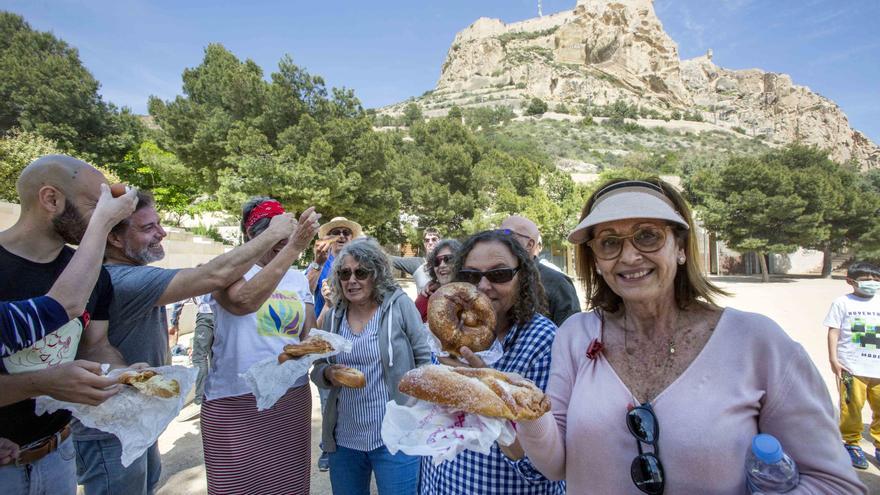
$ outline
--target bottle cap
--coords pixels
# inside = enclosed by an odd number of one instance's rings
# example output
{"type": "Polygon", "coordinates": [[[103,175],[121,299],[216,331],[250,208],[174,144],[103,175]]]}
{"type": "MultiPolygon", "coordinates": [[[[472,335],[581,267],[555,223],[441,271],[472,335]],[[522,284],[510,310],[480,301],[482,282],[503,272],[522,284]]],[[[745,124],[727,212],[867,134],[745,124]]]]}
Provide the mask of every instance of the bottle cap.
{"type": "Polygon", "coordinates": [[[752,452],[758,459],[767,464],[773,464],[779,462],[783,456],[783,451],[780,443],[774,436],[767,434],[758,434],[753,438],[752,445],[752,452]]]}

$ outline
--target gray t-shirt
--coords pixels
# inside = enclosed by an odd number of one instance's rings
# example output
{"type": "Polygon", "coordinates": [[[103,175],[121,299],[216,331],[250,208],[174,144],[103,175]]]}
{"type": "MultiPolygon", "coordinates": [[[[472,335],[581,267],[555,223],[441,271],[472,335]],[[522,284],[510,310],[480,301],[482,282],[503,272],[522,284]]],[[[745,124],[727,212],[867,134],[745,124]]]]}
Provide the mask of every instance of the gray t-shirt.
{"type": "Polygon", "coordinates": [[[168,344],[168,330],[165,306],[156,307],[157,301],[179,270],[166,269],[148,266],[114,265],[105,265],[111,276],[114,289],[114,297],[110,307],[109,327],[108,336],[110,343],[119,350],[128,363],[146,362],[153,366],[162,366],[170,363],[168,344]]]}
{"type": "MultiPolygon", "coordinates": [[[[168,344],[168,329],[165,306],[156,307],[156,302],[179,270],[144,266],[118,265],[105,265],[113,281],[114,296],[109,310],[108,337],[111,344],[119,350],[127,363],[146,362],[153,366],[162,366],[170,363],[168,344]]],[[[98,440],[114,437],[110,433],[85,427],[77,421],[73,429],[77,440],[98,440]]]]}

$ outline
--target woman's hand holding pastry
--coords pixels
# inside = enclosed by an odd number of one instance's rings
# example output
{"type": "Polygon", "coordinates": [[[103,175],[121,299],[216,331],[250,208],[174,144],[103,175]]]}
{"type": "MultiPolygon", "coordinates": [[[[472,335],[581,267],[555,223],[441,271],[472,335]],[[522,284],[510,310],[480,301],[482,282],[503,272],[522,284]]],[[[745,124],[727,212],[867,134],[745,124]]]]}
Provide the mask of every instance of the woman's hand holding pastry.
{"type": "Polygon", "coordinates": [[[337,364],[325,369],[325,376],[335,387],[362,388],[366,386],[366,382],[365,375],[357,369],[337,364]]]}
{"type": "Polygon", "coordinates": [[[336,370],[341,369],[346,367],[340,364],[333,364],[324,369],[324,376],[327,381],[334,387],[340,387],[343,385],[338,380],[335,375],[336,370]]]}
{"type": "Polygon", "coordinates": [[[460,356],[467,362],[462,362],[461,360],[451,357],[438,357],[438,360],[443,364],[448,366],[459,367],[482,368],[486,368],[487,366],[484,361],[466,346],[462,346],[459,350],[460,356]]]}

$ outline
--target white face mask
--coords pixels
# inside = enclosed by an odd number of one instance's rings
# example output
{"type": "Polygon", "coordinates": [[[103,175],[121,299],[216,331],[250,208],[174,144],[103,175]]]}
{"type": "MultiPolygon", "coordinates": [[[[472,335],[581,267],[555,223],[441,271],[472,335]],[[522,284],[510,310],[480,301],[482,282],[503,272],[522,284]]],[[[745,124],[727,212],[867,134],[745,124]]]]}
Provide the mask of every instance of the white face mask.
{"type": "Polygon", "coordinates": [[[858,284],[859,291],[864,294],[872,296],[876,294],[880,288],[880,281],[870,280],[865,281],[859,281],[858,284]]]}

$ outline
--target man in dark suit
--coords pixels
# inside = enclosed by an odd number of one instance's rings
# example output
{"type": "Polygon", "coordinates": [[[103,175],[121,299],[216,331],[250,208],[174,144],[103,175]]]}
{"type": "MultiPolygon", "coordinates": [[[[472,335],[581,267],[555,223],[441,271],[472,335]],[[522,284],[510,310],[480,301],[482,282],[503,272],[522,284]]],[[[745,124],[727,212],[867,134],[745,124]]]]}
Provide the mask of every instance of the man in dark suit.
{"type": "Polygon", "coordinates": [[[515,215],[509,217],[502,222],[501,229],[513,236],[533,257],[540,273],[548,304],[548,316],[557,326],[561,326],[564,321],[571,315],[581,311],[579,300],[575,288],[571,279],[563,273],[540,262],[537,257],[541,250],[540,232],[536,224],[527,218],[515,215]]]}

